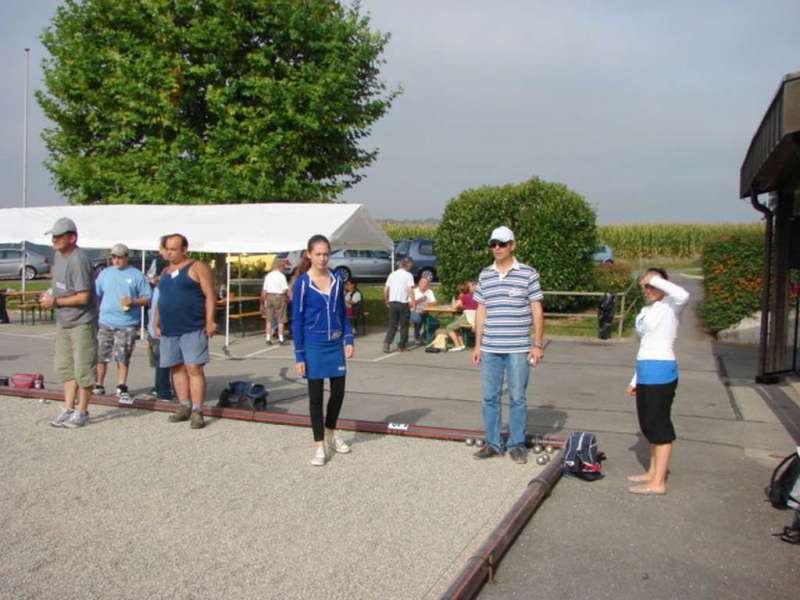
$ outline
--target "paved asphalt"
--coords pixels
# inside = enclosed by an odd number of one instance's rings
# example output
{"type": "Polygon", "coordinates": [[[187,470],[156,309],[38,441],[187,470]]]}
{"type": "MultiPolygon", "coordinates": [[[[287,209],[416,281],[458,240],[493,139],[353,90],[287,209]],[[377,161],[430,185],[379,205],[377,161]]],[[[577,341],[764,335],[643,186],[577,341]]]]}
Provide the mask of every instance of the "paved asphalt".
{"type": "MultiPolygon", "coordinates": [[[[678,346],[681,377],[673,413],[678,435],[667,496],[639,497],[628,494],[624,475],[640,470],[648,448],[639,434],[632,400],[625,393],[636,350],[636,342],[555,339],[548,345],[545,362],[534,370],[529,396],[529,429],[561,436],[578,429],[596,432],[607,457],[604,480],[592,483],[562,480],[522,532],[501,564],[495,581],[482,589],[482,598],[743,598],[747,597],[796,598],[800,572],[800,550],[770,535],[789,523],[790,514],[774,510],[763,499],[763,489],[774,465],[800,441],[800,399],[793,385],[754,386],[755,350],[751,347],[718,344],[701,332],[694,312],[701,290],[696,281],[677,277],[693,294],[693,304],[684,313],[678,346]]],[[[480,429],[480,380],[466,353],[426,354],[418,350],[402,354],[383,355],[379,331],[357,340],[357,354],[350,367],[343,417],[480,429]]],[[[213,340],[214,360],[208,367],[210,402],[231,379],[257,379],[270,389],[271,410],[308,414],[304,386],[293,375],[290,347],[269,346],[255,336],[232,339],[230,360],[224,360],[221,338],[213,340]]],[[[52,388],[52,327],[0,326],[0,374],[35,370],[44,372],[52,388]]],[[[475,499],[497,496],[502,503],[508,493],[494,481],[468,482],[477,467],[463,447],[456,454],[445,459],[445,479],[472,485],[447,499],[457,504],[459,515],[479,514],[475,499]]],[[[404,440],[400,450],[377,442],[362,446],[397,458],[395,463],[433,464],[437,460],[420,440],[404,440]]],[[[392,561],[388,552],[375,576],[382,581],[394,578],[394,585],[423,574],[414,565],[392,561]]],[[[355,586],[348,597],[431,597],[439,587],[414,586],[411,595],[391,586],[375,596],[373,588],[355,586]]],[[[50,443],[43,416],[37,416],[39,427],[9,429],[29,432],[9,442],[16,449],[50,443]]],[[[132,368],[131,389],[145,391],[152,381],[143,347],[138,347],[132,368]]],[[[293,555],[298,573],[314,567],[316,544],[293,555]]],[[[247,484],[233,479],[225,481],[237,503],[248,502],[247,484]]],[[[304,443],[301,438],[284,444],[294,461],[302,464],[304,443]]],[[[419,505],[410,522],[427,526],[428,499],[419,505]]],[[[517,475],[505,462],[497,466],[500,481],[516,482],[517,475]]],[[[33,570],[29,577],[31,597],[42,589],[33,570]]],[[[111,499],[123,513],[136,497],[111,499]]],[[[391,478],[392,467],[379,459],[373,467],[391,478]]],[[[234,588],[230,597],[250,597],[247,586],[234,588]]],[[[14,486],[34,485],[30,480],[11,478],[14,486]]],[[[145,424],[151,416],[118,420],[145,424]]],[[[174,581],[185,581],[186,573],[171,573],[174,581]]],[[[291,596],[304,597],[303,591],[283,589],[291,596]]],[[[242,443],[257,452],[256,442],[248,439],[242,443]]],[[[125,447],[106,450],[124,456],[125,447]]],[[[146,576],[134,568],[129,577],[146,576]]],[[[17,486],[11,495],[30,491],[17,486]]],[[[56,460],[46,468],[58,472],[56,460]]],[[[320,514],[298,511],[312,519],[320,514]]],[[[200,460],[185,452],[186,461],[200,460]]],[[[438,562],[432,572],[443,573],[438,562]]],[[[336,501],[347,503],[345,493],[336,501]]],[[[228,459],[225,469],[237,463],[228,459]]]]}

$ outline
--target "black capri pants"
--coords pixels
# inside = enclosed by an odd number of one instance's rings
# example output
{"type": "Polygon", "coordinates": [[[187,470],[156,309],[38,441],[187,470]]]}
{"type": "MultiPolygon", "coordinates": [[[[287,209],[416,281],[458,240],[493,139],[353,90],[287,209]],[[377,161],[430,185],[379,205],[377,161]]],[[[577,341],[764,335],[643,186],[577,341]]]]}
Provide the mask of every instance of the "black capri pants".
{"type": "Polygon", "coordinates": [[[672,443],[676,437],[671,418],[671,409],[678,383],[677,379],[672,382],[664,384],[636,384],[636,403],[639,422],[641,430],[648,442],[655,445],[672,443]]]}

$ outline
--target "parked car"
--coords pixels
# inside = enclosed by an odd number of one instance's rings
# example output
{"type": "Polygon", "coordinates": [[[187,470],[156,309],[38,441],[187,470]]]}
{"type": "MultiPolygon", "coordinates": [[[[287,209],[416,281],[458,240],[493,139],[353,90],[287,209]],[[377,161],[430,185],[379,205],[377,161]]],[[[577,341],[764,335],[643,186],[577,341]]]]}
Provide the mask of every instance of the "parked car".
{"type": "Polygon", "coordinates": [[[614,263],[614,256],[611,247],[605,244],[600,244],[595,250],[592,256],[595,263],[614,263]]]}
{"type": "Polygon", "coordinates": [[[384,280],[392,272],[391,254],[385,250],[341,250],[331,252],[329,263],[329,268],[340,275],[345,282],[351,278],[361,281],[366,280],[384,280]]]}
{"type": "MultiPolygon", "coordinates": [[[[23,265],[21,249],[4,248],[0,250],[0,277],[7,278],[17,278],[22,276],[23,265]]],[[[26,253],[25,279],[31,280],[40,275],[49,273],[51,268],[50,260],[47,257],[27,248],[26,253]]]]}
{"type": "Polygon", "coordinates": [[[435,251],[435,244],[434,240],[424,239],[415,239],[413,240],[400,240],[395,242],[395,255],[396,265],[398,265],[400,260],[405,257],[409,257],[413,261],[412,273],[416,280],[423,276],[435,282],[437,275],[437,257],[435,251]]]}

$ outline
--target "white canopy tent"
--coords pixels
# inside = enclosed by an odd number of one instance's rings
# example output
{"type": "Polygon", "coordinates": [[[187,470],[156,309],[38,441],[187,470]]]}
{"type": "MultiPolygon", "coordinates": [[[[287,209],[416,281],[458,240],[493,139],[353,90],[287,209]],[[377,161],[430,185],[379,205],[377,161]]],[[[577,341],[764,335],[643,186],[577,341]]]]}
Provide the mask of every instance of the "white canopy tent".
{"type": "MultiPolygon", "coordinates": [[[[373,221],[363,205],[343,204],[264,203],[229,205],[119,205],[59,206],[0,209],[0,243],[19,243],[26,241],[49,245],[50,237],[45,234],[59,217],[70,217],[78,227],[79,245],[89,248],[108,248],[120,242],[135,250],[157,250],[160,236],[170,233],[180,233],[188,238],[190,251],[221,253],[264,253],[302,250],[312,235],[324,234],[336,249],[387,249],[393,253],[393,243],[379,224],[373,221]]],[[[229,342],[229,325],[230,305],[226,302],[226,349],[229,342]]],[[[230,291],[230,261],[228,261],[226,289],[230,291]]]]}

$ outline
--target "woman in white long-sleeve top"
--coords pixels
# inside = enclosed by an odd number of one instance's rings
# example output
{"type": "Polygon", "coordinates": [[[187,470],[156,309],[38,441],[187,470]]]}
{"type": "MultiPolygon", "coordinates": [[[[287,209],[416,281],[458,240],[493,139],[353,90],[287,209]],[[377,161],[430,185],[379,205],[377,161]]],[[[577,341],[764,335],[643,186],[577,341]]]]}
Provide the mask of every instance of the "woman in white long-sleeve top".
{"type": "Polygon", "coordinates": [[[628,480],[636,484],[628,489],[634,494],[665,494],[667,477],[675,434],[671,418],[671,409],[678,382],[678,367],[674,351],[681,311],[688,301],[689,293],[681,287],[669,281],[667,274],[663,269],[649,268],[640,281],[648,305],[641,310],[636,319],[636,329],[641,339],[636,361],[636,369],[628,389],[629,394],[636,397],[638,419],[642,433],[650,444],[650,463],[646,473],[629,476],[628,480]]]}

